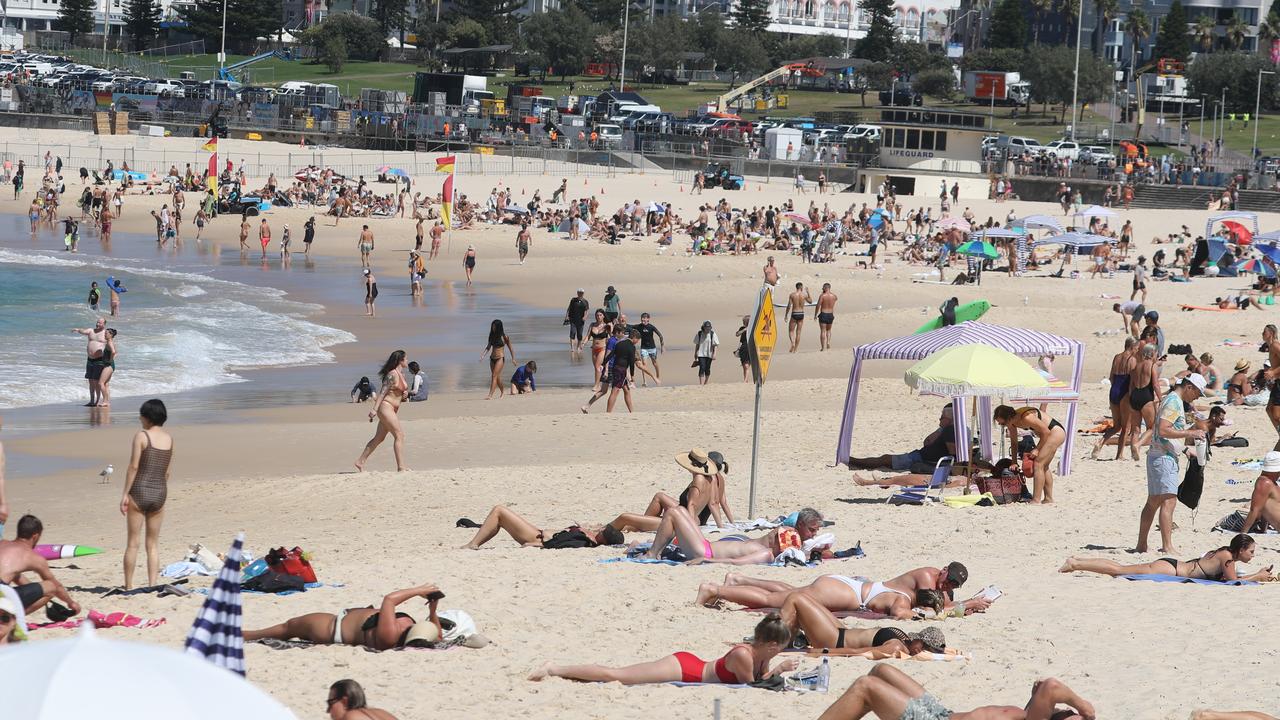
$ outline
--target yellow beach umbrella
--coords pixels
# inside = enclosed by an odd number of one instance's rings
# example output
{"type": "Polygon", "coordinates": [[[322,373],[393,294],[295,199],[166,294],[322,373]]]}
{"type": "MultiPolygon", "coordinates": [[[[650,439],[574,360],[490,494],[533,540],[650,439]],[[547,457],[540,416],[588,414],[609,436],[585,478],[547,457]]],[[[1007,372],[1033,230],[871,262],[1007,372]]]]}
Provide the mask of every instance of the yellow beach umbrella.
{"type": "Polygon", "coordinates": [[[915,390],[950,397],[963,396],[1020,397],[1037,395],[1049,387],[1049,382],[1023,359],[1005,350],[981,344],[968,344],[945,348],[934,353],[912,366],[905,375],[905,382],[915,390]]]}

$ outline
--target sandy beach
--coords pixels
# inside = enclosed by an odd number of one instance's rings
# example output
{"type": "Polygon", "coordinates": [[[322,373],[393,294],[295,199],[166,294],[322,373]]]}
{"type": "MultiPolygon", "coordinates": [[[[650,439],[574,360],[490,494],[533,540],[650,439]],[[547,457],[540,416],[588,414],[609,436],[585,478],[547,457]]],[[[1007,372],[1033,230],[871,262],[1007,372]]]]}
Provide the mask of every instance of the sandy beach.
{"type": "MultiPolygon", "coordinates": [[[[351,274],[350,284],[301,282],[302,260],[285,271],[272,251],[260,277],[264,287],[288,279],[302,300],[324,307],[317,320],[359,338],[329,349],[351,380],[314,390],[316,402],[278,407],[269,402],[276,370],[246,375],[265,401],[193,424],[171,413],[175,458],[161,544],[163,562],[179,561],[191,542],[222,552],[240,530],[257,555],[282,544],[311,551],[323,587],[292,596],[245,595],[244,626],[261,628],[299,614],[375,604],[393,590],[430,581],[448,594],[441,607],[467,610],[493,644],[486,648],[372,653],[352,646],[278,650],[247,644],[248,678],[305,718],[321,718],[327,685],[347,676],[364,684],[372,703],[402,718],[512,716],[535,718],[706,718],[720,699],[723,718],[816,717],[872,662],[835,657],[830,695],[774,693],[758,690],[525,681],[541,662],[630,664],[685,650],[711,660],[750,633],[758,614],[694,606],[697,584],[723,578],[726,566],[672,567],[600,562],[621,555],[618,548],[554,551],[518,548],[504,534],[477,552],[459,549],[473,531],[454,527],[460,516],[480,521],[493,504],[507,504],[544,529],[608,521],[622,511],[641,512],[656,491],[679,494],[689,477],[672,459],[694,446],[722,452],[731,464],[727,496],[739,520],[747,515],[753,387],[743,381],[733,332],[754,305],[765,255],[688,257],[683,238],[661,253],[653,237],[612,246],[537,231],[528,262],[518,264],[512,225],[457,231],[428,274],[429,298],[452,298],[478,316],[473,334],[447,338],[481,368],[489,302],[522,308],[526,319],[508,325],[518,357],[561,374],[535,395],[486,401],[472,370],[427,367],[446,389],[402,408],[409,473],[395,473],[389,445],[379,449],[362,475],[351,466],[371,433],[367,406],[345,403],[351,381],[374,372],[392,349],[430,347],[437,325],[410,301],[404,263],[415,237],[412,219],[373,219],[380,318],[364,318],[355,238],[363,221],[320,218],[313,260],[319,270],[351,274]],[[607,285],[616,286],[629,321],[648,311],[666,339],[661,387],[636,389],[634,414],[577,411],[590,394],[588,364],[571,365],[560,316],[578,286],[596,308],[607,285]],[[708,319],[722,339],[709,386],[698,387],[691,364],[694,333],[708,319]],[[477,288],[464,288],[462,254],[470,243],[478,249],[477,288]],[[536,354],[522,353],[521,335],[539,343],[536,354]]],[[[993,303],[983,321],[1056,333],[1085,342],[1081,427],[1108,414],[1104,376],[1124,337],[1094,333],[1121,327],[1111,297],[1129,298],[1131,277],[1063,279],[985,273],[981,287],[911,283],[926,268],[901,263],[894,245],[881,270],[858,269],[853,255],[815,266],[779,254],[782,290],[802,281],[815,295],[826,281],[839,296],[831,352],[818,352],[818,324],[808,319],[799,353],[778,352],[764,389],[756,515],[776,517],[809,505],[825,513],[840,549],[861,542],[867,557],[802,568],[745,568],[748,574],[802,584],[828,572],[886,580],[914,567],[963,561],[971,575],[959,598],[993,584],[1006,594],[985,613],[941,622],[949,645],[972,656],[957,662],[893,661],[957,711],[989,703],[1024,704],[1036,678],[1059,676],[1110,718],[1183,718],[1199,706],[1268,710],[1276,651],[1269,638],[1272,587],[1218,587],[1134,582],[1056,570],[1072,554],[1143,563],[1161,554],[1132,555],[1146,485],[1143,463],[1087,460],[1093,437],[1077,438],[1073,473],[1057,480],[1056,504],[966,508],[886,506],[886,489],[857,486],[834,456],[853,345],[914,332],[948,296],[993,303]]],[[[5,448],[34,470],[6,477],[12,520],[29,511],[45,521],[45,541],[99,545],[104,554],[52,565],[84,607],[168,620],[159,629],[107,629],[111,637],[180,646],[202,598],[97,597],[119,582],[126,528],[117,508],[140,396],[114,400],[109,425],[25,433],[6,411],[5,448]],[[62,470],[66,462],[117,468],[112,484],[99,484],[95,470],[62,470]]],[[[1241,357],[1261,365],[1256,343],[1276,308],[1229,313],[1178,312],[1179,303],[1206,305],[1247,281],[1199,278],[1190,283],[1151,282],[1147,307],[1159,310],[1168,341],[1211,353],[1224,373],[1241,357]]],[[[1218,518],[1246,505],[1256,472],[1230,465],[1270,450],[1275,433],[1261,408],[1231,407],[1227,415],[1252,447],[1215,449],[1198,513],[1177,510],[1179,558],[1192,558],[1231,539],[1208,530],[1218,518]]],[[[872,362],[864,372],[853,450],[858,456],[910,451],[932,430],[941,399],[914,395],[901,380],[906,363],[872,362]]],[[[628,200],[671,201],[684,218],[725,195],[736,207],[811,201],[840,210],[876,200],[859,193],[794,196],[789,182],[749,183],[743,192],[693,194],[669,173],[569,179],[569,196],[597,195],[609,213],[628,200]]],[[[1150,257],[1153,238],[1187,227],[1202,235],[1207,211],[1119,210],[1113,228],[1132,219],[1137,250],[1150,257]]],[[[500,181],[519,199],[552,194],[559,175],[463,176],[459,190],[478,200],[500,181]]],[[[1063,213],[1055,204],[977,200],[986,183],[964,183],[956,213],[970,206],[978,218],[1063,213]]],[[[116,236],[154,233],[149,211],[166,198],[129,195],[116,236]]],[[[237,219],[223,215],[205,229],[212,255],[235,256],[237,219]]],[[[309,208],[275,209],[266,214],[275,230],[288,222],[298,246],[309,208]]],[[[1273,564],[1280,544],[1275,536],[1258,536],[1259,551],[1250,571],[1273,564]]],[[[30,199],[4,191],[0,213],[23,214],[30,199]]],[[[939,207],[935,197],[901,197],[902,208],[939,207]]],[[[414,189],[436,193],[443,175],[423,175],[414,189]]],[[[47,232],[24,248],[52,250],[60,244],[47,232]]],[[[232,158],[263,144],[226,140],[232,158]]],[[[84,233],[81,254],[103,253],[94,234],[84,233]]],[[[1184,368],[1181,358],[1170,354],[1165,377],[1184,368]]],[[[172,138],[163,143],[189,150],[197,140],[172,138]]],[[[1262,230],[1280,227],[1280,217],[1263,215],[1262,230]]],[[[68,630],[39,630],[34,639],[66,635],[68,630]]],[[[19,142],[14,130],[0,129],[0,141],[19,142]]],[[[859,628],[889,621],[849,620],[859,628]]],[[[421,618],[421,602],[404,609],[421,618]]]]}

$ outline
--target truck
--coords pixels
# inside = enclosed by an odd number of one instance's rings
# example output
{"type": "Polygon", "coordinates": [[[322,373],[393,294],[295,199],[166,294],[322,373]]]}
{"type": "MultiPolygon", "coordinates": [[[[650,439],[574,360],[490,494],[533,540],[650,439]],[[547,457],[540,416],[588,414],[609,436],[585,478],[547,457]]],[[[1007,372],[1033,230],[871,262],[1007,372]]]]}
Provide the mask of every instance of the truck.
{"type": "Polygon", "coordinates": [[[970,71],[963,74],[963,86],[965,97],[971,102],[981,104],[1014,105],[1024,105],[1030,102],[1030,83],[1022,81],[1018,72],[985,71],[970,71]]]}
{"type": "Polygon", "coordinates": [[[444,104],[449,106],[478,107],[482,99],[493,99],[493,94],[487,90],[487,79],[483,76],[447,73],[416,72],[412,100],[416,104],[433,104],[433,95],[443,94],[444,104]]]}

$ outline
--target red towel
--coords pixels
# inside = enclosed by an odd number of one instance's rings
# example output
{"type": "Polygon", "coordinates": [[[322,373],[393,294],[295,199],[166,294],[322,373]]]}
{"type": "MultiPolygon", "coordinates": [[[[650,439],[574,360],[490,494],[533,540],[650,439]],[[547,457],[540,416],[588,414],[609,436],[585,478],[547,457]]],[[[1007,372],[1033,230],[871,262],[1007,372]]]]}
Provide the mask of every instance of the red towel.
{"type": "MultiPolygon", "coordinates": [[[[87,619],[92,622],[97,629],[103,629],[117,627],[150,628],[158,627],[166,622],[166,618],[146,619],[123,612],[104,613],[97,610],[90,610],[87,615],[87,619]]],[[[83,620],[74,618],[63,622],[28,625],[31,630],[47,628],[74,628],[79,627],[83,620]]]]}

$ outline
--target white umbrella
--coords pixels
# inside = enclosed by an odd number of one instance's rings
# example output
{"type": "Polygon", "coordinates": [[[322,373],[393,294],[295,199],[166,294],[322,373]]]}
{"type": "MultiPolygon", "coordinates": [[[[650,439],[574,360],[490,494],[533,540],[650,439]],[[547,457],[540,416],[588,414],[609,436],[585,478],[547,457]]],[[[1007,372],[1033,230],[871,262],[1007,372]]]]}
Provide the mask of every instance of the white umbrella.
{"type": "Polygon", "coordinates": [[[990,239],[994,238],[1001,239],[1015,239],[1023,236],[1025,233],[998,227],[982,228],[974,231],[971,235],[971,239],[990,239]]]}
{"type": "Polygon", "coordinates": [[[659,203],[655,202],[651,202],[648,207],[647,212],[662,213],[666,212],[665,206],[659,203]]]}
{"type": "MultiPolygon", "coordinates": [[[[575,219],[566,218],[561,223],[557,231],[566,233],[570,232],[571,225],[569,224],[575,219]]],[[[586,233],[590,231],[590,226],[584,221],[579,218],[576,220],[579,233],[586,233]]]]}
{"type": "Polygon", "coordinates": [[[1032,215],[1015,221],[1013,225],[1028,228],[1036,228],[1050,230],[1057,233],[1064,233],[1064,229],[1058,220],[1052,217],[1043,215],[1032,215]]]}
{"type": "Polygon", "coordinates": [[[1116,217],[1117,213],[1111,209],[1096,205],[1091,205],[1075,213],[1074,217],[1083,217],[1087,218],[1096,217],[1116,217]]]}
{"type": "Polygon", "coordinates": [[[0,652],[0,687],[5,689],[5,717],[41,720],[72,718],[93,718],[97,720],[132,720],[137,718],[170,717],[192,720],[225,720],[229,718],[253,718],[257,720],[298,720],[290,710],[242,677],[195,656],[159,645],[109,640],[98,636],[89,624],[84,624],[74,637],[12,645],[0,652]]]}
{"type": "Polygon", "coordinates": [[[1087,248],[1110,244],[1113,242],[1111,238],[1094,234],[1075,232],[1071,232],[1044,238],[1034,243],[1036,247],[1056,244],[1078,248],[1087,248]]]}
{"type": "Polygon", "coordinates": [[[954,217],[954,216],[939,220],[935,225],[935,229],[942,230],[956,229],[965,232],[971,231],[971,224],[962,217],[954,217]]]}

